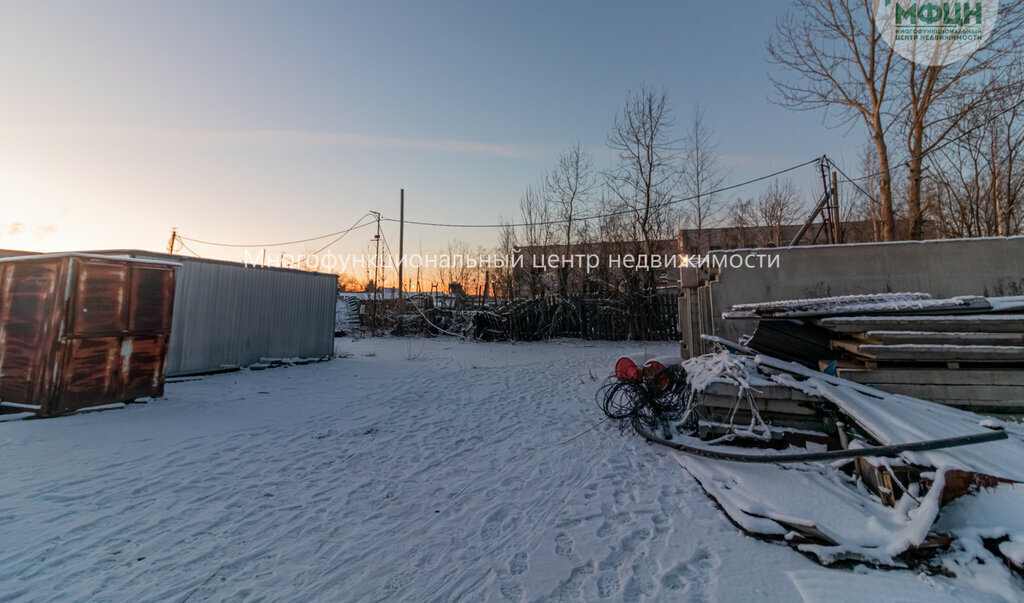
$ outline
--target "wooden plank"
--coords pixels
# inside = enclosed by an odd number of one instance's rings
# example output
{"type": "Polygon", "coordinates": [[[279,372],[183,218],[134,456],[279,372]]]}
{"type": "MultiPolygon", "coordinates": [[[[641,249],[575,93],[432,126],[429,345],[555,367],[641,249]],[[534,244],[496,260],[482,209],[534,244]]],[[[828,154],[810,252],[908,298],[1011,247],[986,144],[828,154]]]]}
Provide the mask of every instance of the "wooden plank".
{"type": "Polygon", "coordinates": [[[868,384],[875,383],[903,384],[972,385],[1024,385],[1024,369],[967,369],[955,370],[936,368],[882,368],[874,370],[867,370],[860,368],[839,368],[836,373],[839,377],[860,383],[868,384]]]}
{"type": "MultiPolygon", "coordinates": [[[[761,411],[761,417],[767,424],[777,427],[785,427],[824,433],[828,431],[822,417],[817,416],[799,415],[784,413],[769,413],[761,411]]],[[[719,423],[728,424],[731,413],[725,409],[714,407],[706,409],[707,415],[707,420],[719,423]]],[[[753,415],[748,411],[737,411],[732,422],[733,426],[742,427],[750,425],[753,415]]]]}
{"type": "MultiPolygon", "coordinates": [[[[760,385],[752,387],[752,393],[755,398],[759,398],[813,402],[820,401],[820,398],[810,396],[798,390],[784,386],[774,385],[760,385]]],[[[712,395],[716,395],[735,398],[739,390],[738,385],[720,382],[709,384],[705,391],[705,394],[712,395]]]]}
{"type": "MultiPolygon", "coordinates": [[[[779,413],[792,415],[813,416],[818,414],[814,406],[810,402],[800,403],[789,400],[755,398],[755,404],[758,411],[767,415],[779,413]]],[[[735,397],[731,397],[711,395],[706,395],[703,399],[703,404],[709,408],[730,410],[737,405],[735,397]]],[[[746,402],[741,402],[737,407],[742,410],[750,408],[746,402]]]]}
{"type": "Polygon", "coordinates": [[[915,362],[923,361],[956,362],[974,361],[997,362],[1013,362],[1024,361],[1024,346],[988,346],[956,345],[880,345],[864,344],[859,346],[859,354],[877,360],[897,360],[915,362]]]}
{"type": "Polygon", "coordinates": [[[873,343],[885,345],[900,344],[912,344],[919,343],[924,344],[985,345],[1018,346],[1024,345],[1024,333],[950,332],[909,331],[871,331],[861,334],[857,334],[857,338],[866,343],[873,343]]]}
{"type": "Polygon", "coordinates": [[[867,344],[860,342],[845,340],[833,340],[829,343],[832,349],[846,352],[858,356],[873,358],[872,356],[865,355],[861,350],[861,346],[867,344]]]}
{"type": "Polygon", "coordinates": [[[1024,314],[980,314],[978,315],[932,316],[867,316],[826,318],[816,321],[820,326],[837,332],[850,333],[863,333],[880,330],[897,331],[983,332],[988,333],[1024,333],[1024,314]]]}

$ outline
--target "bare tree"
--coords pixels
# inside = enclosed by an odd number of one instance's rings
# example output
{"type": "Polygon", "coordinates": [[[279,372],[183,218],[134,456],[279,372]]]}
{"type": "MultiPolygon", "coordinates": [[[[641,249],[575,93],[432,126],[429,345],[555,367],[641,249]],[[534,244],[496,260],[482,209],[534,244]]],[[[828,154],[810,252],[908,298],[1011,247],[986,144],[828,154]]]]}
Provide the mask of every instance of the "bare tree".
{"type": "MultiPolygon", "coordinates": [[[[657,92],[645,85],[639,92],[629,92],[623,111],[615,119],[614,125],[608,137],[608,146],[619,155],[617,165],[606,174],[606,181],[615,206],[628,214],[634,240],[639,241],[641,253],[651,255],[657,251],[655,242],[666,238],[677,226],[670,204],[679,185],[677,141],[671,135],[673,122],[665,91],[657,92]]],[[[653,287],[654,274],[647,271],[646,287],[653,287]]]]}
{"type": "Polygon", "coordinates": [[[708,243],[705,229],[710,226],[714,226],[721,209],[716,191],[723,185],[729,174],[729,170],[722,165],[718,151],[718,143],[714,137],[714,132],[705,119],[704,112],[700,105],[695,104],[684,140],[681,175],[682,193],[687,200],[689,220],[697,232],[698,253],[708,252],[708,243]]]}
{"type": "MultiPolygon", "coordinates": [[[[591,198],[596,188],[595,178],[592,159],[578,140],[559,156],[555,168],[547,174],[544,180],[546,199],[552,208],[551,214],[559,223],[553,226],[557,231],[563,257],[567,257],[573,254],[573,246],[582,242],[586,231],[586,223],[577,219],[591,207],[591,198]]],[[[559,294],[565,296],[568,291],[568,283],[571,267],[563,263],[558,269],[559,294]]]]}
{"type": "Polygon", "coordinates": [[[791,180],[780,181],[776,180],[760,195],[757,204],[757,208],[761,223],[768,228],[768,240],[764,242],[778,247],[782,244],[781,235],[782,226],[794,223],[803,213],[803,205],[799,197],[799,193],[791,180]]]}
{"type": "Polygon", "coordinates": [[[858,118],[866,125],[876,152],[883,240],[895,238],[894,191],[891,168],[894,164],[888,137],[895,126],[904,140],[905,164],[910,171],[904,188],[907,216],[905,236],[914,239],[923,238],[925,217],[921,194],[925,158],[945,144],[961,117],[1006,94],[1006,87],[987,88],[981,84],[995,80],[1015,86],[1010,77],[1020,60],[1024,7],[1019,3],[1003,3],[992,34],[980,48],[962,60],[946,65],[923,65],[896,57],[874,21],[874,10],[878,0],[794,0],[797,18],[790,15],[781,20],[767,48],[773,61],[795,77],[791,80],[773,79],[780,104],[797,109],[821,109],[837,111],[840,125],[858,118]],[[950,117],[949,106],[959,107],[960,114],[950,117]]]}
{"type": "Polygon", "coordinates": [[[515,258],[517,246],[517,242],[515,230],[510,221],[501,218],[498,244],[495,250],[495,254],[499,259],[503,259],[505,263],[494,270],[495,297],[502,295],[511,301],[515,297],[514,284],[515,275],[512,262],[515,258]]]}
{"type": "Polygon", "coordinates": [[[471,257],[471,249],[468,243],[457,239],[448,242],[446,247],[439,258],[436,276],[441,287],[453,294],[456,290],[469,291],[469,287],[474,271],[464,259],[471,257]]]}
{"type": "Polygon", "coordinates": [[[737,248],[741,248],[758,243],[753,237],[756,228],[761,225],[761,220],[757,201],[752,198],[746,199],[738,198],[729,206],[726,220],[732,238],[731,245],[737,248]]]}
{"type": "Polygon", "coordinates": [[[929,213],[934,216],[940,236],[1006,236],[1019,232],[1021,215],[1016,206],[1024,184],[1024,172],[1021,154],[1024,150],[1024,116],[1015,104],[1020,95],[1014,95],[998,104],[988,104],[975,111],[961,114],[959,110],[953,110],[957,118],[957,129],[948,143],[931,156],[931,170],[922,187],[922,200],[929,213]]]}
{"type": "Polygon", "coordinates": [[[1024,41],[1021,31],[1024,20],[1024,8],[1017,2],[1003,4],[990,36],[980,48],[964,59],[945,66],[935,65],[926,66],[908,61],[902,106],[906,117],[905,134],[909,173],[907,201],[907,237],[916,240],[923,238],[925,217],[921,194],[925,158],[937,149],[941,148],[960,127],[964,119],[977,113],[989,112],[993,105],[999,106],[1010,95],[1019,94],[1023,75],[1019,67],[1024,41]]]}
{"type": "Polygon", "coordinates": [[[881,227],[883,240],[894,240],[895,226],[890,167],[890,154],[887,134],[894,122],[893,114],[896,92],[891,89],[901,61],[884,41],[882,32],[876,26],[873,13],[875,0],[794,0],[793,11],[777,22],[777,31],[769,40],[767,47],[771,60],[794,78],[790,79],[771,77],[777,94],[775,101],[783,106],[800,110],[824,109],[836,113],[839,126],[858,120],[864,124],[874,146],[878,163],[878,191],[881,202],[881,227]]]}
{"type": "Polygon", "coordinates": [[[520,202],[520,214],[522,225],[516,239],[521,243],[524,256],[523,265],[516,277],[516,281],[522,283],[526,286],[531,297],[543,295],[544,291],[543,271],[534,267],[534,258],[546,256],[551,248],[553,239],[551,207],[544,201],[540,186],[527,185],[520,202]]]}

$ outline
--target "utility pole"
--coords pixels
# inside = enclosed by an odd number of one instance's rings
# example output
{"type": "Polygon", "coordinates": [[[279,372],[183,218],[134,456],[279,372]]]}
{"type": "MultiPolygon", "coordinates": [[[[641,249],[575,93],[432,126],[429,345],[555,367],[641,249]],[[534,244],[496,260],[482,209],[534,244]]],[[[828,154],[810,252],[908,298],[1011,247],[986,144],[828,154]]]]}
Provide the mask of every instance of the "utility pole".
{"type": "Polygon", "coordinates": [[[400,222],[399,245],[398,283],[399,311],[404,311],[403,267],[404,263],[404,187],[400,193],[400,222]]]}
{"type": "MultiPolygon", "coordinates": [[[[829,184],[828,177],[828,165],[824,158],[820,165],[823,187],[825,194],[826,201],[822,209],[822,216],[823,220],[822,229],[819,229],[818,234],[824,230],[826,237],[826,243],[830,244],[834,242],[833,235],[832,196],[832,191],[829,184]]],[[[818,236],[815,234],[815,243],[818,236]]]]}
{"type": "Polygon", "coordinates": [[[176,241],[177,237],[176,227],[172,227],[172,232],[170,240],[168,246],[168,253],[174,254],[176,241]]]}
{"type": "Polygon", "coordinates": [[[381,213],[372,211],[370,213],[376,218],[377,230],[374,238],[376,243],[376,249],[374,261],[374,269],[373,314],[374,324],[376,324],[377,309],[378,303],[378,293],[380,289],[379,274],[380,253],[381,231],[380,223],[381,221],[381,213]]]}
{"type": "Polygon", "coordinates": [[[837,172],[834,169],[831,173],[831,187],[832,207],[833,227],[834,231],[833,236],[834,243],[842,243],[841,217],[839,211],[838,188],[837,172]]]}

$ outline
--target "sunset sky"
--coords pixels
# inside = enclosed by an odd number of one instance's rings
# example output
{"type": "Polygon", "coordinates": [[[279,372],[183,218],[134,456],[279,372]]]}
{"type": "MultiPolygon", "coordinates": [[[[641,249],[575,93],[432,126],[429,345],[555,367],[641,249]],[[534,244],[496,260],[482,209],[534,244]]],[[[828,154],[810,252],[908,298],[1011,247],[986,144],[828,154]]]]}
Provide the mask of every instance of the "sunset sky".
{"type": "MultiPolygon", "coordinates": [[[[185,236],[209,241],[253,245],[307,238],[347,228],[372,209],[397,218],[399,190],[405,188],[408,220],[489,224],[515,215],[522,190],[553,165],[557,152],[577,139],[590,149],[600,170],[614,158],[605,146],[607,133],[628,92],[645,82],[667,89],[680,127],[696,101],[704,106],[737,182],[827,153],[853,170],[862,141],[859,130],[828,129],[820,113],[796,113],[771,104],[765,41],[789,4],[783,0],[756,2],[422,2],[191,2],[48,2],[8,0],[0,4],[0,248],[43,250],[122,248],[165,249],[173,225],[185,236]]],[[[473,245],[493,246],[497,234],[491,230],[408,227],[405,250],[433,252],[455,236],[473,245]]],[[[360,252],[369,243],[372,229],[361,229],[331,248],[338,253],[360,252]]],[[[238,259],[239,249],[190,244],[202,256],[238,259]]],[[[817,194],[814,167],[795,175],[809,196],[817,194]]],[[[385,236],[397,242],[397,226],[388,222],[385,236]]],[[[292,252],[309,251],[317,242],[284,248],[292,252]]],[[[756,185],[740,194],[757,195],[756,185]]]]}

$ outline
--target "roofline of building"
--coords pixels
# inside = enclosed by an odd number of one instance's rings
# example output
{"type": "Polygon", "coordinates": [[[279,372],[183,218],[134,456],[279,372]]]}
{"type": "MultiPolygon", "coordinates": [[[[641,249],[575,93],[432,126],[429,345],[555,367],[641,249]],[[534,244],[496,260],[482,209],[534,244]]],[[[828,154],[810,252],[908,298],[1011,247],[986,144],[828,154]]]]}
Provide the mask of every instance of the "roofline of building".
{"type": "Polygon", "coordinates": [[[103,250],[90,250],[81,253],[101,255],[126,255],[132,258],[141,257],[141,259],[151,258],[182,263],[188,263],[193,262],[220,265],[239,266],[252,269],[278,271],[315,275],[329,277],[337,279],[337,275],[335,274],[281,267],[267,266],[224,260],[179,255],[136,249],[107,249],[103,250]]]}
{"type": "Polygon", "coordinates": [[[106,260],[115,260],[132,263],[143,264],[150,264],[164,266],[174,266],[178,267],[182,265],[180,262],[169,260],[157,260],[146,258],[125,257],[86,252],[69,252],[39,253],[31,252],[24,255],[4,257],[0,257],[0,263],[6,263],[52,259],[67,257],[106,260]]]}

